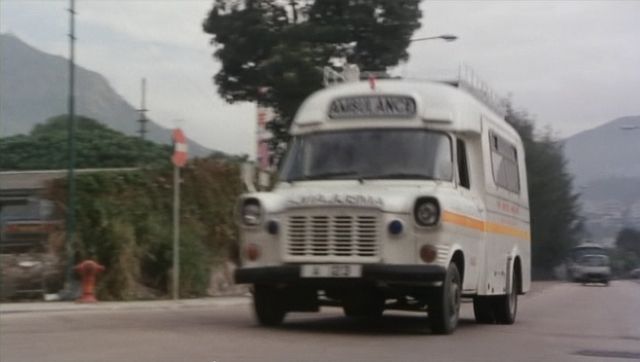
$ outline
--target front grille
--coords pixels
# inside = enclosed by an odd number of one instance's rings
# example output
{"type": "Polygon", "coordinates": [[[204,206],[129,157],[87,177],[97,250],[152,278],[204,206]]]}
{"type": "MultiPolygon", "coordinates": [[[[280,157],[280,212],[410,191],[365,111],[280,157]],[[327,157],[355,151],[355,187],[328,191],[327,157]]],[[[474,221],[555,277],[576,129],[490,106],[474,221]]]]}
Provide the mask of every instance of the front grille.
{"type": "Polygon", "coordinates": [[[287,254],[292,257],[316,257],[370,258],[378,256],[378,216],[373,214],[334,215],[330,216],[326,215],[312,214],[308,215],[292,215],[288,217],[287,234],[287,254]]]}

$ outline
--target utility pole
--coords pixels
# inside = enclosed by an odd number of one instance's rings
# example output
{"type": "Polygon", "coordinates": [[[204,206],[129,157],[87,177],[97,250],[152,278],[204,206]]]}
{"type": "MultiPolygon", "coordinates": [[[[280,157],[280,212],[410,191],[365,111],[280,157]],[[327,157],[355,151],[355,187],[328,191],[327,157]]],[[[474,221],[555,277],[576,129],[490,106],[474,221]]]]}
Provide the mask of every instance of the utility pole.
{"type": "Polygon", "coordinates": [[[146,126],[148,120],[146,117],[146,113],[149,109],[146,109],[146,79],[142,77],[141,86],[141,106],[138,110],[140,117],[138,121],[140,123],[140,127],[139,131],[140,137],[143,141],[145,138],[145,134],[147,133],[146,126]]]}
{"type": "Polygon", "coordinates": [[[176,128],[173,132],[174,149],[174,153],[171,158],[174,168],[174,181],[173,236],[173,253],[172,296],[175,301],[180,298],[180,246],[179,248],[180,226],[180,168],[185,166],[188,156],[188,146],[186,137],[180,128],[176,128]]]}
{"type": "Polygon", "coordinates": [[[76,160],[75,139],[76,128],[75,111],[75,65],[74,61],[75,57],[75,0],[70,0],[70,5],[69,12],[70,16],[69,51],[69,79],[68,102],[68,170],[67,178],[68,192],[66,227],[66,241],[67,263],[65,277],[66,290],[70,293],[70,288],[72,267],[74,263],[74,254],[73,243],[75,235],[75,194],[76,190],[75,179],[75,164],[76,160]]]}
{"type": "Polygon", "coordinates": [[[298,13],[296,8],[297,4],[297,1],[295,0],[290,0],[289,3],[289,4],[291,7],[293,20],[293,24],[297,24],[298,22],[298,13]]]}

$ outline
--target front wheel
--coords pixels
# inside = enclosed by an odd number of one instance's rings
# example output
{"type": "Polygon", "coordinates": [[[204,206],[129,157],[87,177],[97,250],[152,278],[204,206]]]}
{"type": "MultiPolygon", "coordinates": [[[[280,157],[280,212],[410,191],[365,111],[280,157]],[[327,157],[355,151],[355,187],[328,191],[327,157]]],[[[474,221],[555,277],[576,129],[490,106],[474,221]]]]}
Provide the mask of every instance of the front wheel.
{"type": "Polygon", "coordinates": [[[254,302],[254,309],[257,321],[260,325],[267,326],[275,326],[281,324],[284,319],[286,312],[282,298],[282,293],[273,287],[261,285],[256,285],[254,288],[253,298],[254,302]]]}
{"type": "Polygon", "coordinates": [[[428,305],[428,315],[430,326],[433,332],[437,334],[449,334],[453,332],[457,326],[458,322],[462,288],[460,275],[457,266],[451,263],[448,268],[443,285],[438,290],[432,301],[428,305]]]}

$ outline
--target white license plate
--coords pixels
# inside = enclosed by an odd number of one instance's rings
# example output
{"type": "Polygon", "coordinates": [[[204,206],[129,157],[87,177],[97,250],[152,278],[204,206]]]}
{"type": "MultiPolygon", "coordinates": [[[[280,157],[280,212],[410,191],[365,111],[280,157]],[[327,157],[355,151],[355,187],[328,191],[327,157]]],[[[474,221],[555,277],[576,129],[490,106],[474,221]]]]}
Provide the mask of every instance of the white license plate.
{"type": "Polygon", "coordinates": [[[362,273],[362,265],[344,264],[312,264],[310,265],[302,265],[301,272],[301,278],[354,278],[361,277],[362,273]]]}

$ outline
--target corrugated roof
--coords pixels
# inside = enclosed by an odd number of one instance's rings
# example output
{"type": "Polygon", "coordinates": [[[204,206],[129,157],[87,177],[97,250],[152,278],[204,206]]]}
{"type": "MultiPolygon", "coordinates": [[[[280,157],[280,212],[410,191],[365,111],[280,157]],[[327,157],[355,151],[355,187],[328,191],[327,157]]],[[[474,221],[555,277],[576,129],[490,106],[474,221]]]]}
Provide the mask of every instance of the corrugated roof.
{"type": "MultiPolygon", "coordinates": [[[[0,172],[0,190],[4,191],[13,190],[34,190],[43,189],[46,185],[47,182],[55,179],[66,177],[67,174],[67,170],[36,170],[32,171],[6,171],[0,172]]],[[[138,169],[136,168],[105,168],[101,169],[98,168],[94,169],[79,169],[74,171],[79,174],[97,172],[110,172],[133,171],[138,169]]]]}

